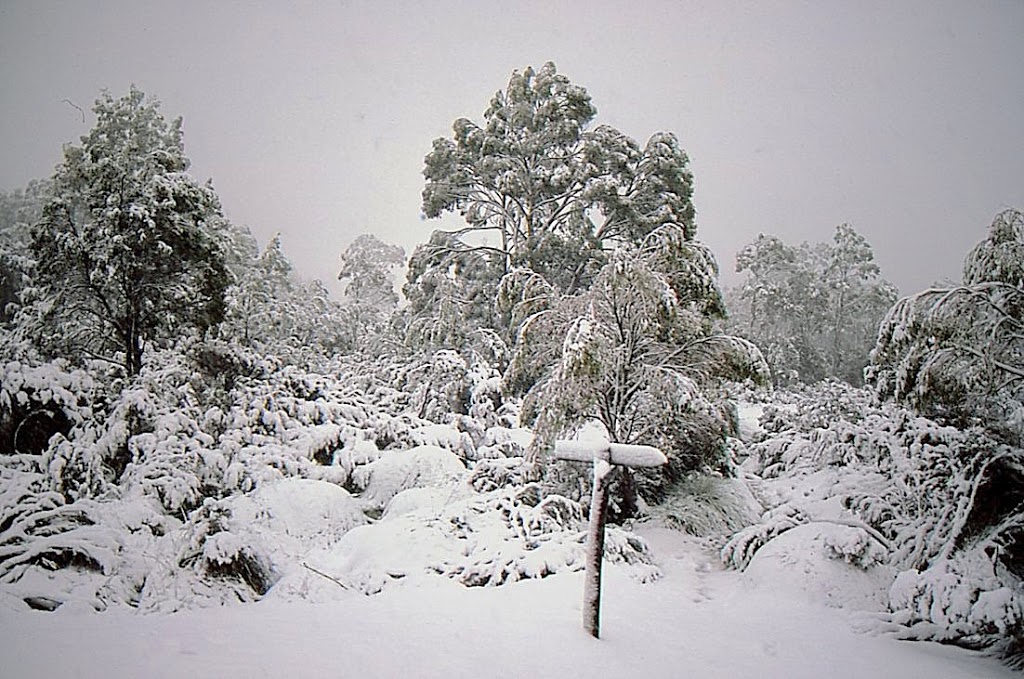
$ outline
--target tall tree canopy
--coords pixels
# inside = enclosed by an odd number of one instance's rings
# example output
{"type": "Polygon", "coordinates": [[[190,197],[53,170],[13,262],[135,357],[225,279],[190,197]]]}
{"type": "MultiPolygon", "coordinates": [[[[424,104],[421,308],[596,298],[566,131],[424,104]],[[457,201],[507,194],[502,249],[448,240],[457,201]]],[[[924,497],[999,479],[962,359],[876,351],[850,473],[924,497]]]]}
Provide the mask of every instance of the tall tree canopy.
{"type": "Polygon", "coordinates": [[[211,186],[200,184],[188,174],[189,160],[185,157],[180,118],[168,123],[159,110],[159,104],[134,87],[119,100],[105,93],[95,104],[96,125],[80,144],[65,146],[64,159],[53,177],[53,198],[45,205],[42,218],[31,231],[31,251],[34,258],[32,304],[46,350],[119,362],[130,375],[139,372],[146,344],[172,340],[188,328],[204,329],[220,321],[224,312],[224,292],[230,280],[225,264],[219,201],[211,186]]]}
{"type": "Polygon", "coordinates": [[[451,341],[455,332],[472,327],[494,328],[512,344],[505,382],[508,391],[527,395],[524,416],[540,432],[529,458],[539,465],[550,439],[591,419],[601,422],[615,441],[661,443],[671,457],[689,452],[664,432],[679,430],[686,418],[706,415],[714,406],[699,393],[716,376],[762,379],[767,373],[760,352],[746,340],[714,334],[711,320],[724,314],[714,257],[696,238],[693,183],[686,156],[673,133],[656,132],[643,147],[611,126],[589,127],[597,113],[585,89],[573,84],[550,64],[513,73],[505,89],[496,93],[480,124],[464,119],[455,121],[453,138],[435,140],[424,170],[423,212],[432,219],[452,210],[463,216],[465,227],[438,232],[412,255],[406,292],[414,318],[410,325],[451,341]]]}
{"type": "Polygon", "coordinates": [[[379,349],[378,343],[385,337],[390,319],[400,301],[395,289],[395,274],[406,261],[404,248],[384,242],[372,234],[362,234],[354,239],[341,256],[341,268],[337,277],[346,282],[343,298],[348,324],[350,349],[379,349]]]}
{"type": "MultiPolygon", "coordinates": [[[[439,285],[439,271],[450,278],[462,271],[482,276],[478,286],[486,297],[492,297],[501,276],[521,267],[542,275],[552,285],[569,294],[588,287],[617,244],[637,243],[658,227],[673,224],[687,240],[695,236],[692,181],[687,158],[674,135],[664,132],[653,135],[643,149],[632,139],[609,126],[588,127],[597,113],[585,89],[572,83],[549,62],[542,67],[513,73],[505,89],[496,93],[485,113],[483,125],[463,118],[454,122],[452,138],[437,138],[424,162],[423,214],[432,219],[452,210],[463,217],[466,226],[436,235],[411,257],[409,285],[429,287],[423,307],[431,310],[445,306],[435,295],[445,292],[459,298],[456,304],[470,317],[483,315],[472,309],[459,286],[439,285]],[[484,260],[485,264],[469,265],[469,258],[484,260]]],[[[417,295],[406,291],[412,301],[417,295]]]]}

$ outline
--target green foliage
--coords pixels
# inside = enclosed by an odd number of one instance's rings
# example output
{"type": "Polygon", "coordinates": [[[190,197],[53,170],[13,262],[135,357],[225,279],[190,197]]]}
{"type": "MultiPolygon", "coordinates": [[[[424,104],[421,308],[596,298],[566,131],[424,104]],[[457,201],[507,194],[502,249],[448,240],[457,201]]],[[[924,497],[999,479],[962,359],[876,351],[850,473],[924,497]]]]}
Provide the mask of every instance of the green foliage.
{"type": "Polygon", "coordinates": [[[146,100],[143,93],[133,87],[127,96],[115,100],[107,93],[96,102],[97,124],[78,146],[68,145],[53,180],[53,196],[44,207],[42,220],[32,228],[31,240],[33,288],[24,294],[32,303],[24,319],[49,354],[89,357],[120,363],[129,375],[141,370],[143,352],[148,344],[168,344],[191,328],[202,331],[218,323],[224,315],[224,292],[230,281],[218,232],[223,228],[218,199],[211,187],[199,184],[186,173],[189,163],[184,154],[180,119],[168,123],[160,113],[156,102],[146,100]]]}

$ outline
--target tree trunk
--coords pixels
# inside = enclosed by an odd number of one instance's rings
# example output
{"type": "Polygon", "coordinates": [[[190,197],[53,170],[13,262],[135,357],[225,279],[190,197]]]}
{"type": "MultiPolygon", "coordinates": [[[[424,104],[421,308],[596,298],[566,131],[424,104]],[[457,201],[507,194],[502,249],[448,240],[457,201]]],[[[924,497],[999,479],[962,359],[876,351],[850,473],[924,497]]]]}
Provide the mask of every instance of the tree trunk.
{"type": "Polygon", "coordinates": [[[135,323],[129,320],[129,327],[125,337],[125,366],[129,376],[133,376],[138,375],[141,370],[142,353],[141,341],[136,330],[135,323]]]}

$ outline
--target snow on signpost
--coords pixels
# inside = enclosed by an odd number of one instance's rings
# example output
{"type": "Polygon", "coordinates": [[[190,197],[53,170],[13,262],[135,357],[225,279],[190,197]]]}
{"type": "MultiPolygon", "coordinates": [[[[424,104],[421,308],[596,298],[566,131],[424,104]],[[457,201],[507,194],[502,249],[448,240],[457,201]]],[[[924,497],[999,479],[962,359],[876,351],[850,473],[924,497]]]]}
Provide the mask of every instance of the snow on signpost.
{"type": "Polygon", "coordinates": [[[612,465],[620,465],[632,468],[661,466],[668,461],[664,453],[652,446],[611,443],[606,441],[556,441],[554,457],[561,460],[593,463],[593,488],[589,519],[583,609],[583,627],[595,638],[599,638],[600,616],[600,598],[602,565],[607,505],[607,478],[612,470],[612,465]]]}

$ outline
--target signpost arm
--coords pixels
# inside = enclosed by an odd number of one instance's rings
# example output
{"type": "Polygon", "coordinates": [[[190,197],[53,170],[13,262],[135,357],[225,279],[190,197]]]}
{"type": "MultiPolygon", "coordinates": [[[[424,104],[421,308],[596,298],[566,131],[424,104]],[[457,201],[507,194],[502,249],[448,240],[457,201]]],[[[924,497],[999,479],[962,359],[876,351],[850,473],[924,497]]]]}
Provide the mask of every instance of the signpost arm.
{"type": "Polygon", "coordinates": [[[593,638],[599,638],[601,581],[609,482],[613,464],[631,468],[658,467],[668,462],[666,457],[659,449],[649,446],[602,442],[556,441],[554,453],[555,458],[575,462],[593,462],[593,485],[587,538],[583,610],[583,627],[593,638]]]}

